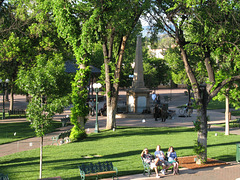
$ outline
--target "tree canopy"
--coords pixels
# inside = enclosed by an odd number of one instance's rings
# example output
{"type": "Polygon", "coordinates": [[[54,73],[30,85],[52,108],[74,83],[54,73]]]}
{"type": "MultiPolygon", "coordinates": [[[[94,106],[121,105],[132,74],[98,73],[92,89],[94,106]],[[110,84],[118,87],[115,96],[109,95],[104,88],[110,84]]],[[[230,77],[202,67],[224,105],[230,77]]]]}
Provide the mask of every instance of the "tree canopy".
{"type": "Polygon", "coordinates": [[[206,109],[207,105],[212,98],[217,95],[222,88],[232,82],[240,79],[239,72],[238,53],[239,55],[239,41],[238,37],[239,31],[239,22],[240,20],[238,15],[239,9],[239,1],[220,1],[216,0],[212,1],[205,0],[201,1],[175,0],[176,1],[161,0],[157,0],[152,2],[152,7],[149,12],[150,16],[149,23],[152,24],[153,32],[166,31],[169,36],[173,38],[179,49],[186,73],[192,86],[198,107],[200,118],[197,120],[201,126],[198,132],[198,140],[196,145],[204,149],[199,155],[200,157],[200,161],[206,161],[207,155],[207,114],[206,109]],[[230,71],[226,71],[227,67],[230,71]]]}

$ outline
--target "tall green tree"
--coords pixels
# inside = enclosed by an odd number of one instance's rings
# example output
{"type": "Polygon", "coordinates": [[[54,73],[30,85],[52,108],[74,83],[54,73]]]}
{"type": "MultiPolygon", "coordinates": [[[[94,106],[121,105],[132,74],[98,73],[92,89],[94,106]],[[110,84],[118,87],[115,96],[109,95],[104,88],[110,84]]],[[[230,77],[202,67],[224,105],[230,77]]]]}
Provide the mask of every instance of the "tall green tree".
{"type": "Polygon", "coordinates": [[[238,14],[239,8],[239,1],[217,1],[219,0],[210,1],[206,0],[202,1],[196,1],[178,0],[172,1],[158,0],[153,2],[152,8],[149,12],[154,26],[156,32],[160,29],[165,31],[174,39],[180,50],[184,67],[193,89],[195,98],[198,106],[198,120],[200,127],[198,133],[197,145],[201,148],[201,152],[199,154],[199,162],[203,162],[207,160],[207,113],[206,109],[209,102],[223,87],[232,82],[240,79],[238,70],[239,68],[238,57],[235,52],[239,52],[239,41],[237,37],[239,32],[239,18],[238,14]],[[189,56],[195,52],[201,60],[191,66],[191,60],[189,56]],[[231,73],[224,72],[226,67],[233,66],[231,73]],[[217,54],[219,58],[218,62],[214,61],[213,54],[217,54]],[[205,78],[198,78],[199,74],[205,73],[205,78]],[[235,54],[235,58],[230,58],[231,54],[235,54]],[[228,58],[224,60],[222,56],[227,56],[228,58]],[[201,72],[197,70],[202,69],[201,72]]]}
{"type": "Polygon", "coordinates": [[[27,49],[30,47],[28,39],[24,34],[29,24],[30,20],[22,20],[18,18],[16,13],[17,5],[9,1],[4,1],[1,6],[0,11],[0,63],[1,61],[0,68],[1,79],[9,79],[10,81],[9,85],[10,89],[11,98],[10,99],[10,105],[9,109],[12,110],[13,108],[13,101],[14,103],[13,95],[15,87],[15,81],[17,77],[18,68],[22,63],[26,63],[27,59],[23,58],[23,54],[27,56],[27,49]]]}
{"type": "MultiPolygon", "coordinates": [[[[141,14],[146,7],[148,1],[144,1],[140,0],[136,1],[128,1],[124,0],[118,1],[97,1],[99,0],[81,2],[81,1],[73,2],[75,1],[68,2],[61,0],[56,0],[54,4],[54,14],[59,33],[66,41],[72,45],[78,64],[83,67],[88,67],[89,63],[89,56],[92,52],[93,44],[98,42],[103,46],[103,51],[105,74],[105,85],[107,97],[107,123],[106,128],[110,129],[116,126],[115,116],[116,112],[119,87],[119,83],[123,59],[123,55],[126,45],[128,39],[137,24],[141,14]]],[[[82,99],[74,104],[75,112],[82,112],[73,116],[79,118],[81,126],[84,127],[85,117],[87,113],[84,103],[86,100],[86,83],[84,83],[88,77],[88,73],[87,68],[84,69],[87,69],[78,74],[75,80],[76,82],[82,82],[82,84],[76,84],[76,97],[82,99]],[[81,93],[79,90],[81,87],[81,93]]]]}
{"type": "Polygon", "coordinates": [[[10,92],[11,96],[10,103],[10,110],[14,109],[14,98],[13,94],[19,92],[15,84],[17,77],[18,71],[21,67],[28,68],[33,66],[36,62],[35,57],[39,54],[51,54],[54,52],[61,52],[67,60],[70,55],[71,57],[71,52],[61,38],[58,38],[55,26],[52,22],[51,15],[40,11],[35,11],[35,4],[27,0],[10,0],[4,2],[0,10],[0,22],[1,20],[0,27],[0,71],[1,76],[3,79],[10,78],[10,92]]]}
{"type": "Polygon", "coordinates": [[[144,78],[146,87],[151,88],[155,88],[161,84],[165,85],[168,84],[171,78],[170,77],[170,70],[164,59],[157,58],[153,57],[152,58],[148,57],[150,58],[144,59],[143,60],[144,78]]]}
{"type": "Polygon", "coordinates": [[[101,30],[99,33],[99,40],[101,41],[103,48],[104,59],[105,73],[105,83],[107,98],[106,97],[107,111],[107,121],[106,128],[111,129],[116,127],[116,121],[115,117],[117,108],[119,85],[123,59],[123,54],[126,48],[126,42],[128,41],[129,37],[135,28],[139,21],[139,17],[148,5],[148,1],[124,1],[104,1],[99,3],[102,5],[95,9],[98,13],[99,23],[96,27],[95,31],[97,33],[100,28],[101,30]]]}
{"type": "Polygon", "coordinates": [[[47,14],[48,10],[53,12],[54,19],[57,29],[58,35],[64,39],[66,43],[67,43],[72,47],[77,64],[79,68],[72,83],[72,93],[71,97],[73,105],[73,107],[71,110],[71,122],[74,126],[72,129],[70,137],[73,140],[78,140],[86,136],[85,127],[85,123],[87,122],[88,108],[86,103],[88,95],[87,87],[90,75],[90,71],[89,66],[90,58],[96,43],[96,41],[92,41],[92,39],[87,37],[94,35],[91,32],[91,28],[88,29],[88,24],[92,23],[94,18],[98,14],[92,14],[94,7],[92,3],[87,1],[67,1],[63,0],[49,1],[44,1],[45,6],[43,9],[47,14]],[[44,8],[46,7],[51,7],[52,9],[44,8]]]}
{"type": "Polygon", "coordinates": [[[21,89],[30,94],[32,98],[28,105],[26,113],[27,114],[27,118],[31,123],[31,127],[35,130],[36,136],[40,137],[40,171],[39,178],[42,179],[43,150],[43,136],[48,133],[52,124],[52,119],[55,113],[59,113],[63,112],[65,106],[68,105],[68,98],[65,89],[66,85],[69,85],[63,80],[67,78],[65,71],[64,63],[63,58],[60,54],[53,54],[52,58],[46,55],[40,55],[36,57],[37,61],[36,65],[34,67],[27,71],[23,68],[18,74],[18,79],[17,83],[21,89]]]}

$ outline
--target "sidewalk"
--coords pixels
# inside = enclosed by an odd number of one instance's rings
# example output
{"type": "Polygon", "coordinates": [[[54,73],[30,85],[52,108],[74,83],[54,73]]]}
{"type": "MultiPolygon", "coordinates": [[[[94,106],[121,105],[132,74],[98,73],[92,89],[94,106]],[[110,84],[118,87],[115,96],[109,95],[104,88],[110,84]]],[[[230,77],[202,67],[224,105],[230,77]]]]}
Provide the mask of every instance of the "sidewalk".
{"type": "MultiPolygon", "coordinates": [[[[173,175],[170,173],[165,175],[161,175],[160,179],[173,180],[221,180],[235,180],[240,177],[240,165],[235,162],[232,162],[235,164],[230,165],[207,168],[204,168],[192,170],[184,168],[180,168],[180,175],[173,175]]],[[[155,173],[151,173],[153,174],[149,177],[142,174],[131,175],[117,178],[120,180],[156,180],[155,173]]],[[[107,179],[102,179],[105,180],[109,180],[112,178],[105,178],[107,179]]]]}
{"type": "MultiPolygon", "coordinates": [[[[178,106],[186,104],[187,100],[187,96],[184,96],[184,89],[172,90],[166,89],[155,92],[161,95],[169,95],[172,99],[169,103],[169,109],[176,110],[176,116],[172,119],[167,119],[166,122],[155,121],[152,115],[146,115],[134,116],[130,118],[124,118],[118,117],[116,121],[117,126],[148,127],[177,127],[181,126],[186,127],[193,127],[193,121],[197,120],[197,115],[195,109],[191,117],[178,117],[178,106]],[[143,119],[145,120],[143,123],[143,119]]],[[[169,180],[176,179],[183,180],[194,179],[194,180],[217,179],[219,180],[224,179],[234,180],[240,176],[240,166],[236,162],[232,162],[232,165],[223,166],[211,168],[204,168],[195,170],[183,169],[185,168],[180,169],[180,176],[174,176],[170,174],[160,177],[169,180]]],[[[11,143],[0,145],[0,157],[4,156],[18,152],[32,149],[39,148],[39,138],[35,137],[11,143]]],[[[206,113],[210,118],[211,121],[224,121],[225,117],[224,113],[217,111],[210,110],[206,113]]],[[[68,126],[57,129],[60,131],[47,134],[44,138],[44,145],[51,145],[52,143],[51,137],[60,133],[60,132],[68,130],[72,128],[72,126],[68,126]]],[[[157,179],[154,174],[150,177],[145,177],[141,174],[138,174],[129,176],[119,177],[119,180],[129,180],[133,179],[138,180],[148,180],[157,179]]],[[[88,122],[86,124],[86,130],[88,134],[94,132],[95,126],[96,117],[94,116],[89,118],[88,122]]],[[[106,116],[98,116],[99,127],[100,131],[105,129],[106,123],[106,116]]],[[[60,121],[60,119],[70,114],[70,108],[66,108],[63,114],[59,114],[54,117],[54,120],[60,121]]],[[[19,118],[17,119],[12,119],[0,120],[0,123],[23,122],[27,120],[24,118],[19,118]]],[[[25,102],[25,98],[17,95],[15,107],[22,108],[21,100],[25,102]]],[[[224,128],[216,126],[211,126],[211,131],[215,131],[224,132],[224,128]]],[[[240,128],[232,128],[229,133],[240,135],[240,128]]],[[[120,103],[124,102],[125,98],[125,92],[121,91],[119,97],[120,101],[118,102],[120,103]]],[[[102,101],[99,106],[99,109],[103,103],[102,101]]],[[[26,106],[26,103],[23,103],[23,106],[26,106]]],[[[237,117],[232,117],[233,120],[237,117]]]]}

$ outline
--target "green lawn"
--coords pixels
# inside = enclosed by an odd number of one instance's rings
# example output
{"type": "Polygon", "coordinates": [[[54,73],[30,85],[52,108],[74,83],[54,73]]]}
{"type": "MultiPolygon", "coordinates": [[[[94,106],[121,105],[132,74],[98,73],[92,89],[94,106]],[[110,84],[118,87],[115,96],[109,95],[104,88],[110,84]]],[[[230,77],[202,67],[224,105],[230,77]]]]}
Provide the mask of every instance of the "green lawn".
{"type": "MultiPolygon", "coordinates": [[[[26,117],[26,115],[23,115],[11,114],[10,117],[8,112],[5,112],[5,119],[9,119],[18,118],[19,116],[22,117],[26,117]]],[[[0,119],[2,119],[3,114],[1,111],[0,115],[0,119]]]]}
{"type": "MultiPolygon", "coordinates": [[[[233,121],[229,122],[229,127],[232,128],[239,128],[240,126],[240,124],[236,121],[238,120],[231,120],[233,121]]],[[[225,123],[221,124],[217,124],[213,126],[225,127],[225,123]]]]}
{"type": "MultiPolygon", "coordinates": [[[[84,162],[112,161],[119,171],[119,175],[142,173],[143,169],[140,154],[146,146],[152,154],[159,143],[165,153],[169,146],[173,145],[179,157],[193,155],[193,144],[197,137],[197,133],[192,129],[182,127],[178,128],[128,128],[122,127],[114,131],[103,131],[98,134],[90,134],[84,141],[56,146],[48,146],[44,147],[43,168],[43,178],[50,177],[60,176],[64,179],[80,179],[79,172],[77,165],[84,162]],[[103,157],[94,157],[94,155],[100,155],[103,157]],[[86,158],[87,155],[91,158],[86,158]]],[[[39,149],[14,154],[0,158],[0,165],[1,173],[8,174],[11,179],[37,179],[39,175],[39,149]]],[[[235,135],[226,136],[222,133],[218,133],[218,136],[215,136],[215,132],[208,132],[208,157],[219,159],[225,161],[235,161],[236,151],[236,143],[239,143],[239,136],[235,135]]]]}
{"type": "Polygon", "coordinates": [[[223,102],[221,102],[217,100],[211,100],[208,105],[207,109],[211,110],[216,109],[225,109],[225,101],[223,102]]]}
{"type": "MultiPolygon", "coordinates": [[[[0,127],[0,144],[8,143],[11,142],[28,138],[36,136],[35,135],[34,129],[31,129],[29,125],[30,125],[30,122],[25,121],[27,122],[17,123],[1,123],[0,127]]],[[[54,120],[52,129],[49,131],[54,131],[56,128],[61,127],[61,122],[55,122],[54,120]]],[[[0,121],[1,122],[1,119],[0,121]]]]}
{"type": "Polygon", "coordinates": [[[235,111],[231,111],[231,115],[236,116],[240,116],[240,110],[233,110],[235,111]]]}
{"type": "MultiPolygon", "coordinates": [[[[211,100],[208,105],[207,108],[208,110],[221,109],[225,109],[225,101],[223,102],[216,100],[211,100]]],[[[179,108],[184,107],[187,105],[185,104],[184,105],[177,107],[179,108]]],[[[194,105],[193,106],[196,110],[196,106],[194,105]]],[[[231,104],[230,107],[232,107],[231,104]]]]}

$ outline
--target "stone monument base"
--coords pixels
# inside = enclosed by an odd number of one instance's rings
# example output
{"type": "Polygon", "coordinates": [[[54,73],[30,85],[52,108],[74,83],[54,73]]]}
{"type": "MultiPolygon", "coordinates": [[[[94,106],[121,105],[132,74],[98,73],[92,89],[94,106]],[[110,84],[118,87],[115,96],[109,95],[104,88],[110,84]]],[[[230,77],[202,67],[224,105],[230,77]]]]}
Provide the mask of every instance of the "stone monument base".
{"type": "Polygon", "coordinates": [[[131,113],[140,114],[144,112],[146,110],[150,110],[149,103],[149,98],[150,90],[146,88],[132,88],[127,91],[127,101],[126,99],[127,105],[127,113],[131,113]]]}

